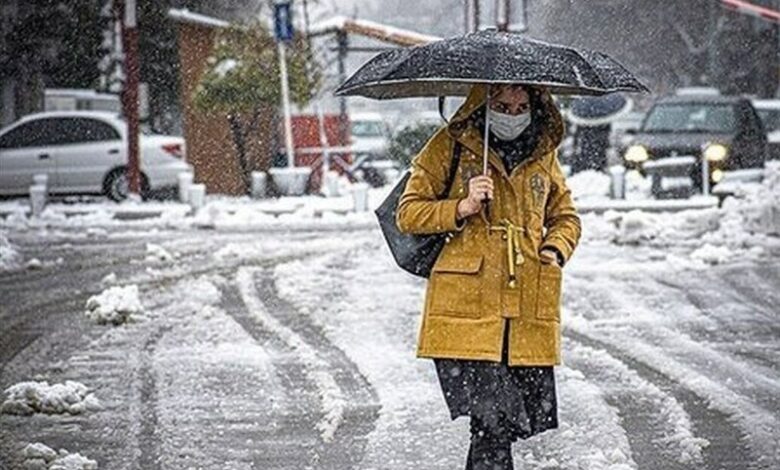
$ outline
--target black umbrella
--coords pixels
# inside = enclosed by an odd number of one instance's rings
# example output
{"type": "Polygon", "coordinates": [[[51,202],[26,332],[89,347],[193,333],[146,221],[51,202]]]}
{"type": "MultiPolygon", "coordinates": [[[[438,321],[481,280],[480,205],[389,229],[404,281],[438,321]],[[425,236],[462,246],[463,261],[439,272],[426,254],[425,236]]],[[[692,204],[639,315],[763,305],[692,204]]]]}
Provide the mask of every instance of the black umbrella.
{"type": "Polygon", "coordinates": [[[616,91],[645,92],[649,90],[620,64],[602,53],[553,44],[531,39],[516,33],[487,30],[409,48],[401,48],[382,52],[370,60],[336,90],[336,95],[356,95],[379,99],[437,96],[466,95],[473,84],[519,83],[548,87],[553,94],[599,95],[616,91]]]}
{"type": "Polygon", "coordinates": [[[579,98],[573,102],[568,117],[571,122],[579,126],[590,127],[599,126],[611,123],[620,116],[630,111],[633,106],[633,101],[624,97],[621,94],[616,93],[600,96],[591,96],[579,98]]]}

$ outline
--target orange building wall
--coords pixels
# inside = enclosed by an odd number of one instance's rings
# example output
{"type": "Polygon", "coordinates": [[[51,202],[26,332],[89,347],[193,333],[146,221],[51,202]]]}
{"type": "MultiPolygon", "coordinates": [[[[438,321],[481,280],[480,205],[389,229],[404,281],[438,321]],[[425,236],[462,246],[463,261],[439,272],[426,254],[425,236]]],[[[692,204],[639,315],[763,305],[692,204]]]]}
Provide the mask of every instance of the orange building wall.
{"type": "MultiPolygon", "coordinates": [[[[207,60],[213,49],[217,29],[189,23],[177,23],[178,30],[177,34],[180,65],[181,95],[184,135],[187,147],[187,161],[194,166],[194,177],[196,182],[205,184],[208,192],[235,195],[244,194],[244,186],[226,114],[218,112],[203,112],[192,105],[192,97],[201,78],[207,69],[207,60]]],[[[261,157],[269,159],[273,146],[272,132],[256,132],[249,136],[247,144],[249,157],[254,164],[254,168],[261,168],[261,157]]],[[[258,129],[273,130],[274,122],[273,109],[260,114],[258,129]]]]}

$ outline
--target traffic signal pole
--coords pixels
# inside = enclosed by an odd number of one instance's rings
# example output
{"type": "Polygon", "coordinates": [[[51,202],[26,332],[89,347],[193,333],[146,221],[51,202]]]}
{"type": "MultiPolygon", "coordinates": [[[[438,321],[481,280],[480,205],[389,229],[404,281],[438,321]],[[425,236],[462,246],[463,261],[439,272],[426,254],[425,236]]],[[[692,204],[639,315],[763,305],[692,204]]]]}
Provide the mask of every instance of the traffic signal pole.
{"type": "Polygon", "coordinates": [[[127,171],[128,190],[130,194],[140,195],[141,189],[139,145],[139,98],[140,66],[138,45],[139,35],[137,26],[136,7],[136,0],[126,0],[117,2],[124,7],[122,27],[125,57],[125,70],[126,78],[122,95],[123,113],[127,122],[127,141],[128,145],[127,154],[128,158],[127,171]]]}

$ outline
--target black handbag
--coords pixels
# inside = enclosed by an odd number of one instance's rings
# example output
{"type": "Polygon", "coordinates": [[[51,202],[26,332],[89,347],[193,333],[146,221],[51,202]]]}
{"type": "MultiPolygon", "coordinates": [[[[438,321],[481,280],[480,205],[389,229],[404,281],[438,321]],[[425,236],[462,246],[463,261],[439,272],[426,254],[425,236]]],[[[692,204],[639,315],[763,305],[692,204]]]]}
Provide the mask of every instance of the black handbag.
{"type": "MultiPolygon", "coordinates": [[[[375,211],[381,229],[393,256],[398,265],[407,272],[420,277],[428,278],[448,235],[447,233],[425,234],[410,234],[402,233],[398,228],[396,222],[396,213],[399,201],[411,175],[411,171],[407,171],[383,202],[375,211]]],[[[451,188],[460,161],[461,151],[461,144],[456,141],[454,145],[452,159],[444,191],[439,195],[438,200],[446,199],[451,188]]]]}

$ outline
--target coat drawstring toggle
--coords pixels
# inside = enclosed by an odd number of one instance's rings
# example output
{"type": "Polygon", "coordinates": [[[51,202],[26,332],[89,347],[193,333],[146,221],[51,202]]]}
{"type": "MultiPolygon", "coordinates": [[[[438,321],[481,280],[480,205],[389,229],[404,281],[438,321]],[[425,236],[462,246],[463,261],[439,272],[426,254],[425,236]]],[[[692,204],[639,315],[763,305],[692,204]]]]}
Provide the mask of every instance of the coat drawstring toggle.
{"type": "Polygon", "coordinates": [[[509,287],[515,288],[517,279],[516,267],[523,263],[524,259],[521,252],[521,234],[525,232],[525,228],[521,226],[517,226],[507,219],[502,219],[498,225],[494,225],[489,227],[490,232],[496,231],[503,232],[502,239],[506,240],[507,250],[506,249],[509,275],[509,287]]]}

